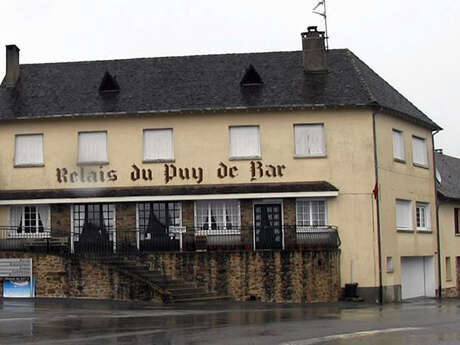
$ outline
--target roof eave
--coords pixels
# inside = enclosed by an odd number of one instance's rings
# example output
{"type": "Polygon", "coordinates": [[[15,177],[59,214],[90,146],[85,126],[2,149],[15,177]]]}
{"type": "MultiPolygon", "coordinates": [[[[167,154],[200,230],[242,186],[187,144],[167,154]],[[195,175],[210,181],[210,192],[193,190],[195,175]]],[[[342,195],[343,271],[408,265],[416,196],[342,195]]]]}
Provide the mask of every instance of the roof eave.
{"type": "Polygon", "coordinates": [[[379,111],[402,118],[408,121],[422,126],[431,130],[432,131],[440,131],[444,129],[438,125],[434,122],[430,120],[431,122],[432,123],[428,122],[417,119],[410,115],[392,108],[379,105],[377,102],[373,102],[368,105],[379,111]]]}

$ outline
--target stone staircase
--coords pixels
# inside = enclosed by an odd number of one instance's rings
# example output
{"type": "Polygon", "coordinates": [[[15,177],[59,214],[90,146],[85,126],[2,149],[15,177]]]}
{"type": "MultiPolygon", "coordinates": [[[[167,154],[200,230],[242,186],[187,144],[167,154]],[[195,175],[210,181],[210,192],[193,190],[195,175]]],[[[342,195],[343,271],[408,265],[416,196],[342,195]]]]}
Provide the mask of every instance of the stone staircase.
{"type": "Polygon", "coordinates": [[[146,284],[150,286],[155,292],[161,296],[164,303],[170,303],[209,301],[222,300],[229,299],[229,297],[220,295],[215,292],[209,292],[205,289],[197,286],[195,282],[180,280],[174,280],[167,277],[160,272],[150,270],[149,265],[142,263],[139,259],[133,258],[110,257],[108,258],[99,258],[99,263],[106,265],[131,278],[146,284]]]}

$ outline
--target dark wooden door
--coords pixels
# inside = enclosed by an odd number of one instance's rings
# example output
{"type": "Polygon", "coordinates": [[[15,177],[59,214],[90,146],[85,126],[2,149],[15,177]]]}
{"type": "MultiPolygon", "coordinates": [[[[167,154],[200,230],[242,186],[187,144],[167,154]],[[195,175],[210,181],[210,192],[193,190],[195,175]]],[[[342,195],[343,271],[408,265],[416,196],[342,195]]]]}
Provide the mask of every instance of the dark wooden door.
{"type": "Polygon", "coordinates": [[[282,249],[282,240],[281,211],[281,206],[278,204],[260,204],[254,206],[255,226],[255,241],[256,249],[282,249]]]}

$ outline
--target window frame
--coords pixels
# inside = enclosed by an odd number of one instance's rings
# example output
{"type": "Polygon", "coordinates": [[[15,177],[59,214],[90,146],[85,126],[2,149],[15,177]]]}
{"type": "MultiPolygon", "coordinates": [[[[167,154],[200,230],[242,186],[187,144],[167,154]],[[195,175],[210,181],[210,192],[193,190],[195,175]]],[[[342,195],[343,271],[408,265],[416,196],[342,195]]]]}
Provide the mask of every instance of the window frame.
{"type": "Polygon", "coordinates": [[[323,123],[294,123],[293,126],[294,151],[294,158],[323,158],[327,157],[327,142],[326,137],[325,124],[323,123]],[[310,127],[316,126],[320,126],[322,129],[322,144],[323,152],[318,154],[303,154],[297,153],[296,136],[296,126],[300,126],[298,127],[305,126],[303,127],[312,126],[310,127]]]}
{"type": "Polygon", "coordinates": [[[194,202],[194,226],[197,232],[201,234],[212,235],[218,235],[241,234],[241,205],[240,200],[228,199],[214,200],[198,200],[194,202]],[[219,228],[219,226],[216,221],[217,229],[213,229],[208,226],[208,229],[203,229],[199,228],[198,221],[198,209],[199,205],[207,203],[207,216],[208,224],[212,224],[212,214],[211,212],[212,208],[211,204],[216,202],[221,203],[226,207],[223,210],[224,214],[223,219],[227,214],[227,209],[226,204],[230,202],[236,204],[236,211],[238,224],[232,224],[231,229],[227,229],[227,224],[225,221],[223,226],[219,228]]]}
{"type": "Polygon", "coordinates": [[[297,232],[302,232],[307,231],[312,228],[314,229],[327,228],[328,226],[328,204],[327,199],[323,198],[300,198],[295,200],[296,206],[295,214],[296,218],[295,223],[297,232]],[[324,203],[324,224],[313,225],[313,221],[312,202],[316,201],[320,201],[324,203]],[[309,205],[310,225],[300,225],[300,216],[301,212],[299,212],[299,203],[308,203],[309,205]]]}
{"type": "Polygon", "coordinates": [[[149,234],[145,234],[145,230],[147,230],[149,225],[148,223],[150,215],[150,212],[153,212],[152,204],[165,204],[167,210],[165,214],[167,220],[174,219],[169,217],[169,206],[173,205],[174,212],[178,211],[178,224],[165,224],[169,232],[171,227],[182,227],[183,218],[182,211],[182,203],[179,201],[170,200],[172,201],[162,201],[138,202],[136,205],[136,223],[139,230],[140,240],[147,240],[151,239],[149,234]],[[148,205],[149,210],[147,214],[146,210],[145,205],[148,205]]]}
{"type": "Polygon", "coordinates": [[[460,236],[460,208],[458,208],[454,207],[454,233],[456,236],[460,236]]]}
{"type": "Polygon", "coordinates": [[[77,150],[77,165],[105,165],[109,164],[109,146],[108,131],[106,130],[95,130],[93,131],[78,131],[77,150]],[[81,161],[80,158],[80,146],[81,134],[94,134],[96,133],[104,133],[105,135],[105,154],[106,160],[81,161]]]}
{"type": "Polygon", "coordinates": [[[261,142],[261,133],[260,126],[258,125],[231,125],[228,127],[229,139],[229,160],[258,160],[262,159],[261,142]],[[239,156],[234,155],[232,143],[232,129],[236,129],[234,128],[257,128],[257,151],[258,151],[255,155],[239,156]]]}
{"type": "Polygon", "coordinates": [[[50,237],[50,230],[51,216],[50,205],[46,204],[41,205],[10,205],[8,213],[8,229],[9,227],[8,236],[10,238],[46,238],[50,237]],[[35,231],[26,231],[26,227],[31,227],[21,223],[26,222],[26,208],[33,208],[35,215],[35,231]],[[12,225],[13,211],[16,208],[20,208],[21,215],[20,222],[20,226],[21,230],[22,231],[18,232],[19,227],[12,225]],[[38,208],[39,206],[46,207],[47,218],[47,222],[45,224],[44,219],[41,219],[38,208]],[[42,223],[40,228],[40,222],[42,223]]]}
{"type": "Polygon", "coordinates": [[[143,130],[143,163],[159,163],[174,162],[175,160],[174,134],[174,129],[172,128],[146,128],[144,129],[143,130]],[[146,158],[146,132],[152,132],[154,131],[170,131],[171,135],[170,137],[171,143],[171,157],[169,158],[146,158]]]}
{"type": "Polygon", "coordinates": [[[425,232],[431,232],[432,230],[431,213],[431,208],[429,203],[425,202],[416,201],[415,206],[416,223],[416,228],[418,231],[425,232]],[[424,224],[419,223],[419,217],[418,215],[422,212],[418,210],[423,210],[423,220],[424,224]]]}
{"type": "Polygon", "coordinates": [[[412,135],[412,157],[413,165],[417,167],[428,168],[429,166],[428,148],[427,143],[427,139],[416,135],[412,135]],[[416,161],[415,152],[415,140],[419,140],[424,142],[425,155],[426,163],[424,162],[420,162],[416,161]]]}
{"type": "Polygon", "coordinates": [[[405,143],[404,132],[401,130],[393,128],[392,130],[393,150],[393,157],[394,161],[402,163],[406,163],[406,152],[405,143]],[[402,145],[401,150],[402,148],[402,157],[397,157],[396,142],[396,138],[395,134],[401,136],[402,145]]]}
{"type": "Polygon", "coordinates": [[[413,232],[414,230],[413,208],[413,204],[412,200],[411,200],[396,198],[395,201],[395,226],[398,231],[402,231],[413,232]],[[407,227],[398,225],[398,201],[399,203],[404,202],[409,204],[409,208],[408,209],[409,214],[408,220],[409,218],[409,224],[407,227]]]}
{"type": "Polygon", "coordinates": [[[20,168],[23,167],[42,167],[45,165],[44,162],[45,161],[44,156],[44,134],[42,133],[23,133],[19,134],[15,134],[15,141],[14,162],[14,167],[20,168]],[[33,162],[19,163],[17,162],[18,156],[18,138],[23,137],[27,137],[30,136],[37,136],[41,137],[41,162],[33,162]]]}
{"type": "Polygon", "coordinates": [[[71,204],[71,220],[72,242],[78,242],[82,233],[85,224],[86,214],[88,211],[88,206],[92,206],[99,205],[100,207],[99,214],[105,227],[104,219],[109,219],[109,224],[107,230],[110,240],[115,242],[117,224],[116,223],[116,203],[104,202],[102,203],[79,203],[71,204]],[[107,206],[107,210],[109,217],[104,218],[104,206],[107,206]],[[76,208],[83,206],[85,211],[82,213],[80,209],[76,211],[76,208]],[[76,215],[85,214],[85,218],[76,217],[76,215]],[[113,225],[110,225],[110,218],[112,221],[113,225]],[[82,222],[81,225],[78,223],[82,222]],[[112,215],[112,218],[109,216],[112,215]]]}

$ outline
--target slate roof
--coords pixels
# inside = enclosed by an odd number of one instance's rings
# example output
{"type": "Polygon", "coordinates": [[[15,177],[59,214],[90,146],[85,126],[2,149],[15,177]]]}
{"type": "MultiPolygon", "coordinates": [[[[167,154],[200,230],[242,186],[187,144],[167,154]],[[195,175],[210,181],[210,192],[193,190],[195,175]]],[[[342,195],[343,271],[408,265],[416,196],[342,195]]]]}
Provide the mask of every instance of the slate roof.
{"type": "Polygon", "coordinates": [[[433,129],[441,128],[375,73],[348,49],[328,50],[329,73],[325,74],[305,74],[303,68],[301,51],[168,57],[99,61],[33,64],[20,64],[20,80],[13,91],[0,87],[0,120],[24,118],[36,118],[67,115],[82,115],[154,113],[176,113],[202,111],[237,111],[251,109],[262,109],[266,110],[334,107],[378,107],[433,129]],[[100,94],[98,90],[105,72],[115,76],[120,88],[120,93],[100,94]],[[239,86],[246,69],[252,63],[265,84],[257,86],[239,86]]]}
{"type": "Polygon", "coordinates": [[[441,177],[441,182],[437,181],[437,190],[441,195],[443,197],[447,199],[457,200],[460,201],[460,159],[450,156],[438,153],[435,153],[435,159],[436,169],[438,170],[441,177]]]}

